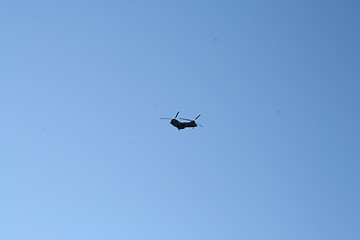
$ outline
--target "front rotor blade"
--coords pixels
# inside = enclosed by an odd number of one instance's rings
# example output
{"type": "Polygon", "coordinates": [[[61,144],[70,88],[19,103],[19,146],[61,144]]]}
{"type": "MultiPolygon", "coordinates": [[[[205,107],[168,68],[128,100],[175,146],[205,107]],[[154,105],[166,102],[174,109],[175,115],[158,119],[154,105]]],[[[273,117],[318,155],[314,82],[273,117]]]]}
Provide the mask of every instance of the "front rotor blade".
{"type": "Polygon", "coordinates": [[[189,119],[184,118],[180,118],[180,119],[190,121],[194,121],[189,119]]]}
{"type": "Polygon", "coordinates": [[[198,125],[202,127],[203,127],[201,124],[197,123],[196,124],[198,125]]]}
{"type": "Polygon", "coordinates": [[[175,117],[176,119],[179,113],[179,111],[178,111],[175,117]]]}
{"type": "Polygon", "coordinates": [[[202,115],[198,115],[195,119],[195,120],[201,116],[202,115]]]}

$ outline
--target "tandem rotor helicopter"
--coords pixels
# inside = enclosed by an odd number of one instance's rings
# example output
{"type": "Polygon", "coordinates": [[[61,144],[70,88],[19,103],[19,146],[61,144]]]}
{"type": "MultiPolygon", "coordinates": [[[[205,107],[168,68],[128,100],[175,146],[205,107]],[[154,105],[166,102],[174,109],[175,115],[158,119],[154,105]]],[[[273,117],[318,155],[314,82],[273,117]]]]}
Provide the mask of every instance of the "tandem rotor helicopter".
{"type": "Polygon", "coordinates": [[[170,124],[177,128],[179,130],[187,128],[194,128],[198,126],[204,127],[200,124],[195,122],[197,121],[196,120],[202,115],[198,115],[194,120],[183,118],[179,118],[179,119],[188,121],[190,122],[181,122],[176,119],[179,113],[179,111],[178,111],[174,118],[159,118],[162,119],[171,119],[170,124]]]}

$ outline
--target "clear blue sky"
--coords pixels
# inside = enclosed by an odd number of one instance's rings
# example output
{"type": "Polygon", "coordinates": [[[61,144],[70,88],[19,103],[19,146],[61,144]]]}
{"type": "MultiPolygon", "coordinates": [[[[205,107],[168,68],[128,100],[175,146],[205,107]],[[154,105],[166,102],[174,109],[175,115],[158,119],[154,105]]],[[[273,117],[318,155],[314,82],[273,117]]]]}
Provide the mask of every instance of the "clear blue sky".
{"type": "Polygon", "coordinates": [[[132,1],[98,0],[30,1],[2,0],[0,7],[0,240],[93,240],[98,239],[115,240],[197,240],[240,239],[263,240],[360,240],[360,44],[360,1],[196,1],[132,1]],[[198,121],[205,127],[179,131],[159,117],[173,117],[179,110],[180,117],[191,118],[202,114],[198,121]]]}

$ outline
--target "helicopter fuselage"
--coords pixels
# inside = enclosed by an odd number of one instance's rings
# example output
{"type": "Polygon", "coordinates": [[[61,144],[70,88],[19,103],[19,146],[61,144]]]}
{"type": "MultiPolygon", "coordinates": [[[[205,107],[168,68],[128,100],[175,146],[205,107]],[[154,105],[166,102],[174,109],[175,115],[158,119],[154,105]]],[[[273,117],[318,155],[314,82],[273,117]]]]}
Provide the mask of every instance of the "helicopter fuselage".
{"type": "Polygon", "coordinates": [[[172,119],[170,123],[179,130],[187,128],[192,128],[197,127],[197,123],[196,125],[195,121],[185,122],[181,122],[175,119],[172,119]]]}

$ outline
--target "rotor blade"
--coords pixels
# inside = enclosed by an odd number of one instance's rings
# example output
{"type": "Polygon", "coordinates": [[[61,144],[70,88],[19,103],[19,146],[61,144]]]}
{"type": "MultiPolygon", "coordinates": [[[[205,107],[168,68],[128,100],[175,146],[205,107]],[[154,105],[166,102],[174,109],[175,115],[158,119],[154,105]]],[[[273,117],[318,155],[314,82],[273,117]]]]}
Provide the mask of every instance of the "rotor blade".
{"type": "Polygon", "coordinates": [[[201,116],[202,115],[198,115],[195,119],[195,120],[201,116]]]}
{"type": "Polygon", "coordinates": [[[171,120],[173,118],[159,118],[162,119],[170,119],[171,120]]]}
{"type": "Polygon", "coordinates": [[[178,111],[175,117],[176,119],[179,113],[179,111],[178,111]]]}
{"type": "Polygon", "coordinates": [[[195,121],[193,120],[184,118],[180,118],[180,119],[190,121],[195,121]]]}
{"type": "Polygon", "coordinates": [[[196,123],[197,125],[203,127],[202,125],[197,122],[196,123]]]}

